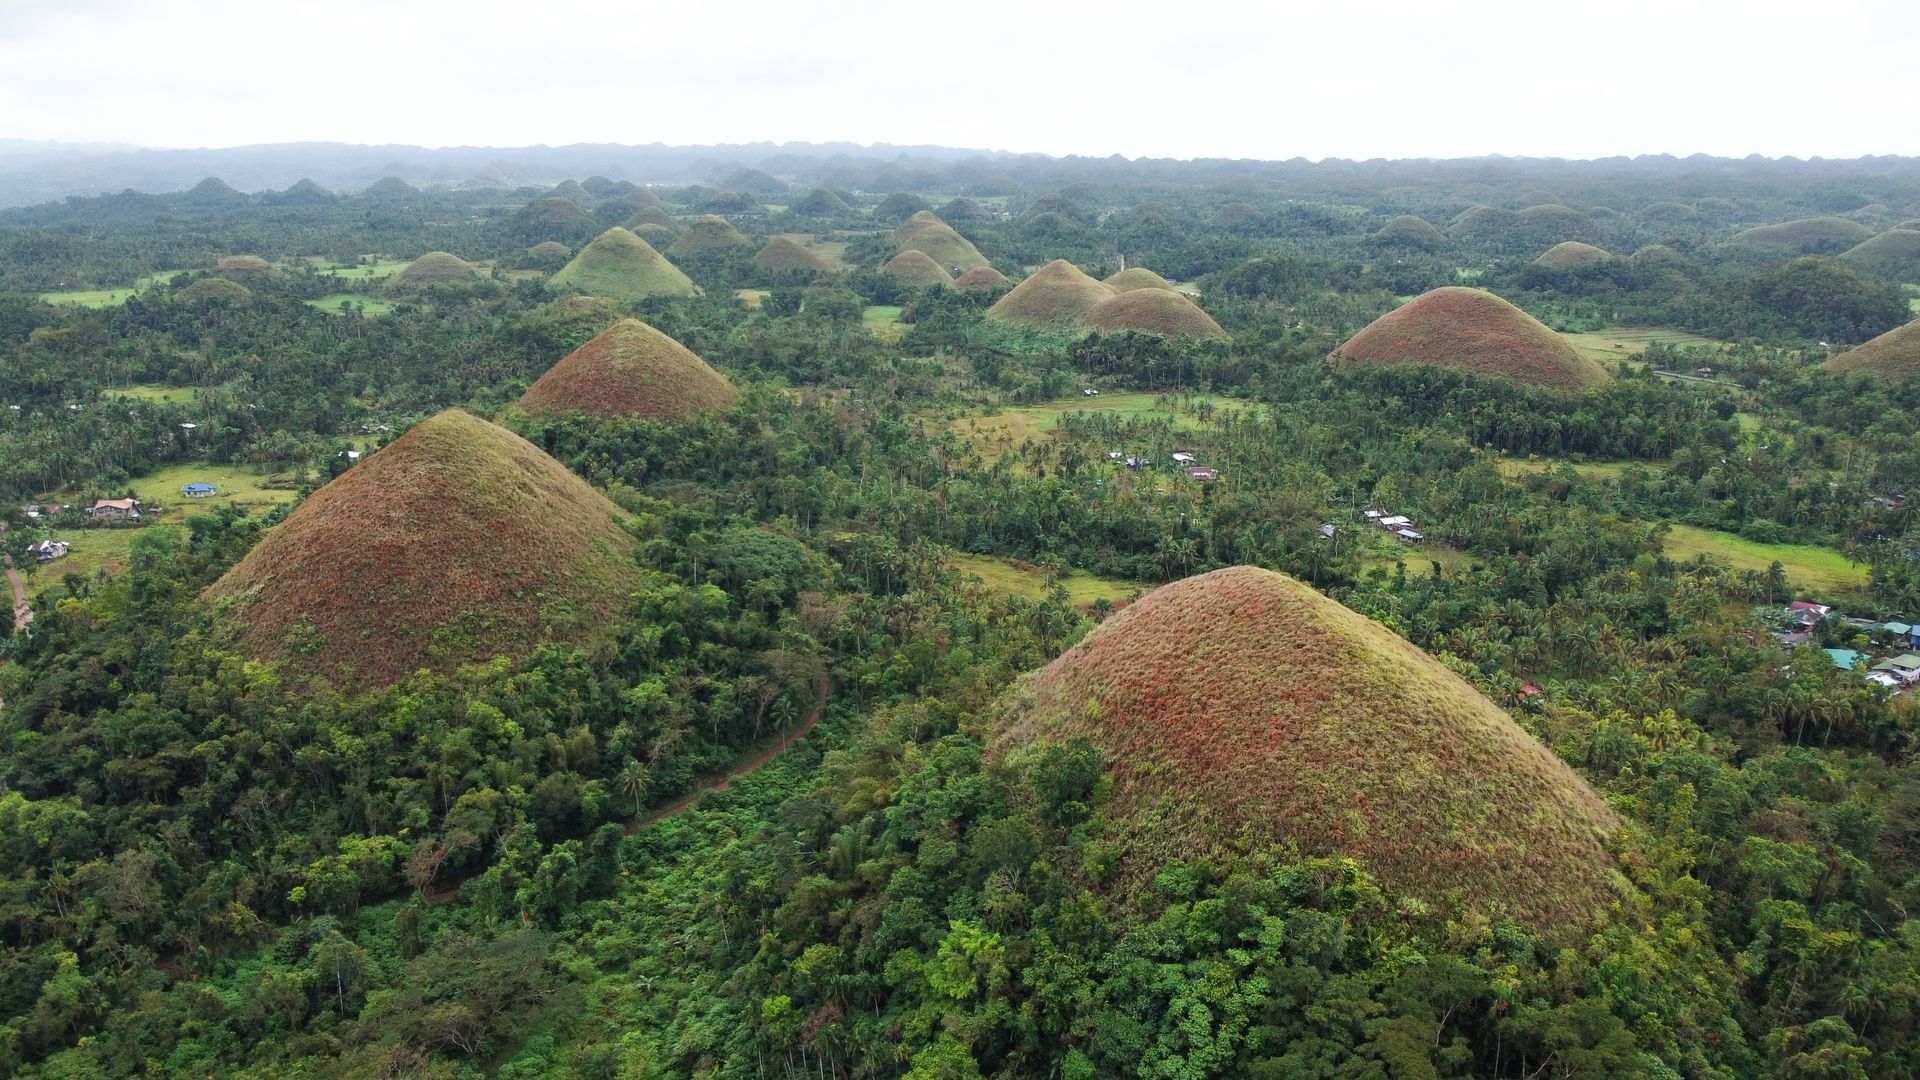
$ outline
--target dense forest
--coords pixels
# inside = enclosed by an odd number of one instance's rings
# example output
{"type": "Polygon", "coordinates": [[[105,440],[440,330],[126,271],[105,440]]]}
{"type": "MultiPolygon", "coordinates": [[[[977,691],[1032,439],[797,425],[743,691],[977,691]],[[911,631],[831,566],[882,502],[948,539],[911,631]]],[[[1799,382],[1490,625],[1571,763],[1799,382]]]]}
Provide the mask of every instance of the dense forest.
{"type": "MultiPolygon", "coordinates": [[[[1920,170],[1908,162],[1131,163],[1010,157],[711,159],[651,186],[587,175],[556,187],[397,181],[247,194],[212,179],[184,192],[107,194],[0,212],[0,534],[31,602],[0,648],[0,1074],[25,1076],[684,1077],[1903,1077],[1920,1072],[1920,783],[1913,698],[1864,677],[1920,617],[1920,534],[1910,510],[1920,389],[1900,371],[1831,370],[1824,361],[1914,320],[1920,262],[1857,255],[1860,244],[1920,219],[1920,170]],[[1134,874],[1114,778],[1130,765],[1083,739],[1005,755],[991,734],[1011,690],[1158,585],[1241,564],[1281,571],[1420,647],[1574,769],[1622,822],[1608,840],[1615,899],[1584,925],[1548,929],[1403,895],[1360,857],[1259,845],[1178,852],[1134,874]],[[632,581],[605,641],[561,639],[366,686],[251,651],[209,591],[273,530],[449,406],[501,425],[606,495],[632,539],[632,581]],[[1342,344],[1416,295],[1458,284],[1492,291],[1603,367],[1604,382],[1574,393],[1441,363],[1352,365],[1342,344]],[[526,387],[624,316],[645,320],[738,388],[729,405],[679,417],[529,411],[526,387]],[[1221,337],[1018,323],[1000,305],[1021,278],[1059,258],[1097,279],[1147,266],[1218,321],[1221,337]],[[625,224],[691,283],[648,296],[581,295],[553,275],[598,235],[625,224]],[[1011,281],[975,290],[892,273],[903,222],[928,209],[1011,281]],[[409,263],[438,250],[472,274],[409,287],[409,263]],[[139,523],[91,516],[95,500],[139,499],[139,523]],[[742,242],[683,243],[717,213],[742,242]],[[1604,250],[1575,266],[1541,258],[1566,241],[1604,250]],[[783,236],[819,265],[760,259],[783,236]],[[1367,512],[1416,523],[1412,538],[1382,531],[1367,512]]],[[[371,650],[408,596],[352,595],[371,650]]]]}

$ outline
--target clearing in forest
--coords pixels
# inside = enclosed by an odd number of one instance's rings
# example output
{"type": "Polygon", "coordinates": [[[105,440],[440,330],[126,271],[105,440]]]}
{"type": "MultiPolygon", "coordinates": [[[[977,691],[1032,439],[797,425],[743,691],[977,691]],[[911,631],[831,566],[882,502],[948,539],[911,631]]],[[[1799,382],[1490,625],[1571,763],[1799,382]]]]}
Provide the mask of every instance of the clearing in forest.
{"type": "Polygon", "coordinates": [[[1122,422],[1146,418],[1163,418],[1169,420],[1175,433],[1200,431],[1206,426],[1197,413],[1210,409],[1216,414],[1250,408],[1250,403],[1235,399],[1203,394],[1164,395],[1147,392],[1135,392],[1073,397],[1038,405],[1009,407],[984,416],[961,416],[948,425],[956,433],[986,446],[1015,446],[1053,432],[1067,414],[1113,414],[1122,422]]]}
{"type": "Polygon", "coordinates": [[[1838,551],[1817,545],[1757,543],[1734,534],[1671,523],[1664,544],[1664,553],[1668,559],[1687,560],[1703,554],[1725,563],[1735,571],[1754,571],[1765,573],[1774,561],[1781,563],[1790,583],[1797,587],[1822,592],[1842,591],[1864,587],[1868,581],[1868,566],[1852,561],[1838,551]]]}
{"type": "MultiPolygon", "coordinates": [[[[1048,588],[1048,572],[1026,562],[991,556],[957,553],[950,561],[954,569],[962,575],[977,576],[989,591],[1026,600],[1039,600],[1046,595],[1048,588]]],[[[1102,598],[1118,607],[1151,587],[1119,579],[1102,577],[1083,570],[1070,569],[1058,579],[1066,590],[1070,604],[1085,610],[1102,598]]]]}
{"type": "Polygon", "coordinates": [[[1655,343],[1682,348],[1697,347],[1719,349],[1729,348],[1731,343],[1671,328],[1639,326],[1621,326],[1586,332],[1561,332],[1561,336],[1584,356],[1610,368],[1619,361],[1626,360],[1638,366],[1644,363],[1639,358],[1648,346],[1655,343]]]}

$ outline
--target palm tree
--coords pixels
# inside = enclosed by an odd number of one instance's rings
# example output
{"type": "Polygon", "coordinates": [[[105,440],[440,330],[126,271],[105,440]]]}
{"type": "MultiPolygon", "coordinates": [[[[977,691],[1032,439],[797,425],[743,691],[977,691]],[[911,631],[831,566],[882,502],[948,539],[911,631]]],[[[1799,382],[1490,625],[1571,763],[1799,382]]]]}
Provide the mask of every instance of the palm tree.
{"type": "Polygon", "coordinates": [[[650,786],[650,770],[637,759],[629,759],[616,778],[619,789],[633,800],[635,815],[639,814],[644,798],[650,786]]]}

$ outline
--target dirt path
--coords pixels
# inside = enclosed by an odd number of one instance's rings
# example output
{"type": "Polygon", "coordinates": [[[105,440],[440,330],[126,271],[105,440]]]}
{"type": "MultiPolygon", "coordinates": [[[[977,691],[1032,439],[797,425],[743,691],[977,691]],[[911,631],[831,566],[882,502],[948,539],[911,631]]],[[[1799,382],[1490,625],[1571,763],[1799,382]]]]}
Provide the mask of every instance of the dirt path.
{"type": "MultiPolygon", "coordinates": [[[[718,774],[711,774],[698,780],[693,791],[672,802],[663,805],[628,823],[624,831],[628,835],[697,806],[703,797],[711,792],[725,790],[731,783],[764,767],[809,734],[823,716],[829,693],[829,682],[823,674],[816,682],[816,704],[802,724],[783,734],[762,751],[747,759],[736,762],[718,774]]],[[[427,903],[436,904],[452,900],[465,882],[465,878],[430,889],[423,895],[427,903]]]]}
{"type": "MultiPolygon", "coordinates": [[[[23,582],[15,568],[10,554],[0,552],[0,560],[4,560],[4,574],[11,588],[14,629],[16,633],[27,628],[33,618],[33,613],[27,598],[23,582]]],[[[4,542],[5,526],[0,524],[0,543],[4,542]]]]}

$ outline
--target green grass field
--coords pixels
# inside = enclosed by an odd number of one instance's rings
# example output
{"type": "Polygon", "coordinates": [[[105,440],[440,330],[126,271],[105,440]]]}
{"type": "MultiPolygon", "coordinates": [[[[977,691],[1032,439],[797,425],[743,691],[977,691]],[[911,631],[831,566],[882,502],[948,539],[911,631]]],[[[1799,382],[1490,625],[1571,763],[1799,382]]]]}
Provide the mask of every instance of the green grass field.
{"type": "Polygon", "coordinates": [[[864,327],[878,338],[888,342],[896,342],[904,335],[905,327],[899,322],[903,307],[895,305],[877,305],[865,308],[862,317],[864,327]]]}
{"type": "Polygon", "coordinates": [[[1408,577],[1431,577],[1436,562],[1443,571],[1450,574],[1466,570],[1473,564],[1473,555],[1439,543],[1430,543],[1419,545],[1404,544],[1382,535],[1369,535],[1367,548],[1359,561],[1362,575],[1377,568],[1392,576],[1397,562],[1405,562],[1408,577]]]}
{"type": "MultiPolygon", "coordinates": [[[[1545,458],[1518,459],[1514,458],[1501,458],[1496,461],[1496,467],[1502,476],[1508,479],[1517,480],[1527,476],[1546,472],[1562,462],[1557,459],[1545,458]]],[[[1568,463],[1578,475],[1590,479],[1616,480],[1631,466],[1637,464],[1650,468],[1660,468],[1660,462],[1574,462],[1568,463]]]]}
{"type": "Polygon", "coordinates": [[[1621,360],[1630,360],[1654,342],[1681,347],[1701,347],[1724,348],[1728,343],[1678,330],[1656,327],[1611,327],[1599,331],[1580,333],[1565,333],[1561,335],[1583,355],[1609,366],[1621,360]]]}
{"type": "Polygon", "coordinates": [[[394,304],[388,300],[366,294],[348,293],[335,293],[319,299],[306,301],[309,306],[332,313],[340,311],[344,305],[351,303],[359,306],[364,316],[371,317],[389,314],[394,310],[394,304]]]}
{"type": "Polygon", "coordinates": [[[1703,554],[1724,562],[1737,571],[1754,570],[1764,573],[1774,561],[1780,562],[1793,585],[1816,590],[1844,590],[1863,587],[1869,578],[1865,564],[1853,563],[1838,551],[1813,545],[1763,544],[1747,540],[1733,534],[1674,524],[1665,540],[1664,552],[1669,559],[1684,560],[1703,554]]]}
{"type": "Polygon", "coordinates": [[[1092,398],[1077,396],[1036,406],[1016,406],[983,416],[965,416],[952,421],[950,426],[956,433],[981,441],[1016,445],[1057,429],[1062,417],[1070,413],[1115,413],[1123,420],[1152,417],[1172,419],[1175,432],[1199,431],[1203,425],[1192,412],[1203,400],[1222,412],[1249,408],[1248,403],[1233,399],[1201,394],[1179,396],[1169,399],[1172,405],[1160,403],[1162,395],[1147,392],[1107,394],[1092,398]]]}
{"type": "MultiPolygon", "coordinates": [[[[952,565],[961,574],[978,576],[987,589],[997,593],[1035,601],[1045,596],[1047,589],[1047,575],[1045,571],[1002,558],[958,553],[952,560],[952,565]]],[[[1105,599],[1118,606],[1149,590],[1151,586],[1102,577],[1080,570],[1072,570],[1061,580],[1072,604],[1079,608],[1087,608],[1100,599],[1105,599]]]]}
{"type": "Polygon", "coordinates": [[[255,514],[263,513],[282,503],[290,502],[298,495],[293,489],[267,486],[277,477],[245,466],[184,464],[162,469],[135,479],[129,485],[143,501],[165,505],[166,509],[153,522],[160,524],[173,524],[183,521],[189,512],[208,512],[223,506],[245,507],[255,514]],[[220,488],[217,494],[203,498],[189,498],[179,493],[182,486],[198,482],[214,483],[220,488]]]}
{"type": "Polygon", "coordinates": [[[1910,310],[1916,315],[1920,315],[1920,284],[1909,284],[1904,286],[1910,297],[1909,302],[1910,310]]]}
{"type": "MultiPolygon", "coordinates": [[[[64,576],[70,573],[90,577],[102,570],[114,576],[126,569],[135,538],[151,531],[143,528],[95,528],[51,532],[50,537],[70,544],[69,555],[50,563],[39,564],[34,573],[22,575],[28,595],[32,597],[60,587],[64,576]]],[[[160,526],[170,531],[181,531],[175,526],[160,526]]]]}
{"type": "Polygon", "coordinates": [[[195,388],[158,385],[137,385],[104,391],[107,395],[137,400],[168,403],[192,403],[196,392],[195,388]]]}
{"type": "Polygon", "coordinates": [[[410,260],[399,260],[379,259],[374,262],[350,266],[315,266],[315,273],[320,276],[330,277],[358,284],[381,280],[410,266],[410,260]]]}
{"type": "Polygon", "coordinates": [[[162,271],[142,278],[132,286],[108,289],[82,290],[42,293],[40,299],[49,304],[96,308],[121,305],[136,292],[158,282],[169,281],[185,271],[162,271]]]}

